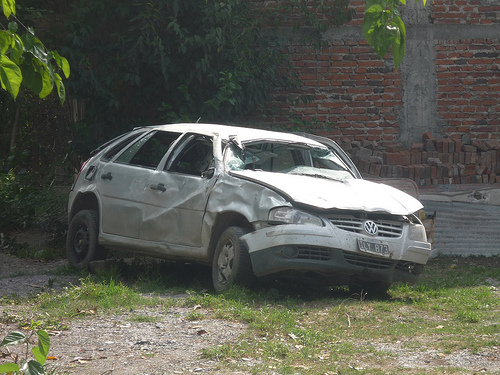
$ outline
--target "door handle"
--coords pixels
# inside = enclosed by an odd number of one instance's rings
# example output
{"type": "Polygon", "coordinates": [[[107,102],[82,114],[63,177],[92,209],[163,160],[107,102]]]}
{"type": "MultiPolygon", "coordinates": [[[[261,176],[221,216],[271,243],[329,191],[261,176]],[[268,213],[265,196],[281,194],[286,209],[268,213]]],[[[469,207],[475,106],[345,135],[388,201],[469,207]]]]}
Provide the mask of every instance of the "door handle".
{"type": "Polygon", "coordinates": [[[101,178],[105,180],[108,179],[108,180],[112,180],[112,176],[111,172],[109,172],[106,174],[101,175],[101,178]]]}
{"type": "Polygon", "coordinates": [[[154,190],[165,192],[166,190],[166,186],[165,188],[164,184],[161,183],[156,185],[152,184],[150,186],[151,189],[154,190]]]}

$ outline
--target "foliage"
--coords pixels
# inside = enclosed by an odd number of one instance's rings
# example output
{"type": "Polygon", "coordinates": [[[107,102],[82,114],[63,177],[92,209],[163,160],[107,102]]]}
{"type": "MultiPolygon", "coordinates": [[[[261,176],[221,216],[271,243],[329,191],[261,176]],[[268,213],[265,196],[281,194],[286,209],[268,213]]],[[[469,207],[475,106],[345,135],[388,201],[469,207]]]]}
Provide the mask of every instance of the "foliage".
{"type": "Polygon", "coordinates": [[[0,38],[0,82],[2,89],[7,90],[15,101],[22,85],[43,98],[50,94],[55,84],[61,103],[65,101],[66,94],[62,78],[59,73],[60,70],[65,77],[69,78],[70,70],[68,61],[56,51],[47,50],[45,46],[35,35],[34,28],[24,26],[22,22],[16,18],[16,5],[15,0],[3,0],[1,5],[7,24],[7,28],[1,23],[0,38]],[[19,26],[24,29],[24,33],[19,33],[19,26]]]}
{"type": "MultiPolygon", "coordinates": [[[[406,30],[398,9],[398,5],[402,4],[406,5],[406,0],[367,0],[363,24],[363,30],[365,37],[368,42],[375,50],[379,57],[383,58],[391,45],[395,68],[398,68],[405,54],[406,38],[406,30]]],[[[422,0],[425,7],[427,0],[422,0]]]]}
{"type": "Polygon", "coordinates": [[[3,347],[15,345],[26,344],[26,353],[25,357],[20,359],[16,357],[14,362],[10,363],[5,363],[0,365],[0,373],[18,373],[28,375],[34,375],[45,374],[44,365],[48,356],[48,352],[50,347],[50,341],[48,333],[44,330],[36,328],[40,325],[40,322],[31,322],[31,334],[27,338],[22,332],[12,332],[7,335],[0,344],[0,347],[3,347]],[[31,338],[36,334],[38,338],[38,345],[31,349],[34,359],[28,361],[28,352],[31,338]]]}
{"type": "Polygon", "coordinates": [[[325,2],[291,0],[278,2],[274,8],[263,3],[240,0],[231,0],[223,2],[209,2],[201,0],[143,1],[132,3],[115,0],[106,0],[99,2],[77,1],[67,19],[68,40],[64,52],[72,62],[72,79],[68,86],[69,90],[87,101],[87,121],[99,126],[102,131],[115,132],[123,131],[124,125],[192,120],[230,122],[253,110],[265,101],[271,90],[297,87],[297,82],[292,73],[287,47],[292,35],[275,26],[285,25],[297,30],[299,25],[317,28],[341,24],[353,14],[347,10],[347,0],[330,0],[325,2]]]}
{"type": "Polygon", "coordinates": [[[14,233],[25,229],[34,228],[43,232],[49,237],[49,244],[54,248],[63,248],[57,241],[62,238],[66,227],[65,209],[66,205],[66,191],[62,198],[60,193],[48,186],[41,186],[33,183],[34,176],[27,170],[22,170],[15,173],[12,169],[5,172],[0,170],[0,228],[4,231],[2,235],[10,253],[15,255],[37,257],[32,252],[33,250],[45,258],[55,256],[56,252],[52,250],[48,252],[41,249],[28,249],[21,244],[7,241],[10,233],[14,233]]]}

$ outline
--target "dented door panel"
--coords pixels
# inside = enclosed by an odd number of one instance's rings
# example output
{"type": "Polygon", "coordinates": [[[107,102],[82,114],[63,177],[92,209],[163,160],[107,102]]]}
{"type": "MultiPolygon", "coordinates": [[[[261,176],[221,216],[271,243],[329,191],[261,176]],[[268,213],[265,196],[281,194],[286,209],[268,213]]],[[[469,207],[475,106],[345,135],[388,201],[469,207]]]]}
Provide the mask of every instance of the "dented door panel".
{"type": "Polygon", "coordinates": [[[144,196],[144,208],[142,214],[140,229],[141,239],[149,241],[161,242],[191,246],[201,246],[201,230],[205,207],[213,185],[217,179],[211,179],[161,171],[157,171],[150,180],[150,185],[163,185],[165,190],[154,189],[148,188],[144,196]]]}

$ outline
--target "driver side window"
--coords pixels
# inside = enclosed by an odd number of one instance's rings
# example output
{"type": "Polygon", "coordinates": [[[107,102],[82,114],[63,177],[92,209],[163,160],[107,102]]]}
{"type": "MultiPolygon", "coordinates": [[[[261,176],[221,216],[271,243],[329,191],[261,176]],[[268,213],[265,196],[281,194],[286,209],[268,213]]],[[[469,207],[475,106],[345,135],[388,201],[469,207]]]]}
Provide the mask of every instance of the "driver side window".
{"type": "Polygon", "coordinates": [[[169,169],[170,171],[197,176],[201,176],[203,172],[207,171],[213,160],[213,147],[211,139],[200,136],[196,136],[189,140],[180,153],[174,160],[169,169]]]}

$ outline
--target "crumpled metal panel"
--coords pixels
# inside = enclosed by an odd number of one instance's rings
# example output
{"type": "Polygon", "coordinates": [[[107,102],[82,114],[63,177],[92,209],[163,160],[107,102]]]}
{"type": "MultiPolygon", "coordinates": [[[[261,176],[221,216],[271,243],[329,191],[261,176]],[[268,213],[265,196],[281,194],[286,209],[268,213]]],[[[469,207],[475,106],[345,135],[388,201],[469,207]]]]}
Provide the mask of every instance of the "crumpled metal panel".
{"type": "Polygon", "coordinates": [[[350,179],[339,181],[289,174],[245,170],[243,171],[230,171],[233,175],[262,184],[279,191],[289,197],[295,202],[322,209],[334,209],[355,210],[373,212],[385,212],[396,215],[408,215],[420,210],[423,206],[418,200],[399,190],[386,185],[359,179],[350,179]]]}
{"type": "Polygon", "coordinates": [[[276,192],[257,183],[226,174],[221,174],[213,189],[207,205],[207,215],[215,216],[222,212],[237,212],[244,216],[249,222],[266,221],[268,217],[269,210],[274,207],[285,206],[290,206],[290,204],[286,199],[276,192]]]}

